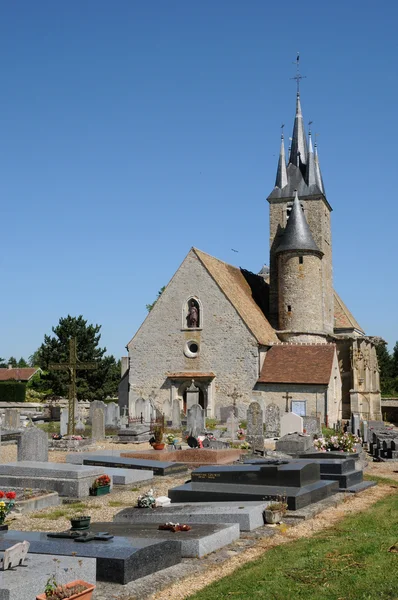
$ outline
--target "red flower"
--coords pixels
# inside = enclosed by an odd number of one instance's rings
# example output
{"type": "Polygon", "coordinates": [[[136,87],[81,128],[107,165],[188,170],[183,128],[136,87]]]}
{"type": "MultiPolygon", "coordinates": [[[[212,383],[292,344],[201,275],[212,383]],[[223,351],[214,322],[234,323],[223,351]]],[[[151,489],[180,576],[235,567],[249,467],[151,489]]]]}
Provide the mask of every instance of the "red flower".
{"type": "Polygon", "coordinates": [[[16,492],[14,491],[10,491],[5,494],[7,499],[12,500],[14,500],[16,497],[16,492]]]}
{"type": "Polygon", "coordinates": [[[4,498],[5,494],[4,492],[0,490],[0,498],[4,498]]]}

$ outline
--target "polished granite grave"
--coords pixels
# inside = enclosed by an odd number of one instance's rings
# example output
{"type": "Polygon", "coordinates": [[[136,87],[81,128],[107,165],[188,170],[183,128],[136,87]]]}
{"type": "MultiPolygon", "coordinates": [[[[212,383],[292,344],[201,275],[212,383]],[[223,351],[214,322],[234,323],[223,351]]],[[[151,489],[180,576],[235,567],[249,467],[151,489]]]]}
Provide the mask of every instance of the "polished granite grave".
{"type": "Polygon", "coordinates": [[[124,452],[121,453],[121,457],[136,459],[143,459],[161,461],[177,462],[192,466],[205,465],[217,465],[230,464],[238,460],[243,452],[241,449],[221,449],[199,448],[187,448],[189,449],[173,450],[171,451],[167,450],[159,451],[155,450],[124,452]]]}
{"type": "MultiPolygon", "coordinates": [[[[178,542],[181,546],[181,556],[184,558],[202,557],[223,547],[231,543],[239,538],[239,524],[191,524],[191,531],[174,532],[166,530],[158,530],[159,525],[172,521],[168,518],[162,519],[157,523],[140,523],[100,522],[92,523],[90,527],[90,532],[107,532],[116,536],[123,536],[127,538],[140,539],[150,539],[159,541],[170,540],[178,542]]],[[[183,520],[179,520],[180,524],[186,523],[183,520]]]]}
{"type": "Polygon", "coordinates": [[[187,470],[186,465],[178,463],[151,460],[137,459],[133,459],[121,457],[115,457],[104,455],[100,456],[88,457],[83,460],[84,465],[129,469],[150,470],[156,475],[164,476],[185,471],[187,470]]]}
{"type": "Polygon", "coordinates": [[[96,574],[97,580],[124,584],[174,565],[181,562],[181,545],[177,540],[169,539],[164,541],[120,536],[116,536],[108,541],[93,541],[82,543],[67,539],[49,538],[45,532],[34,532],[9,530],[8,532],[0,532],[0,551],[3,551],[15,543],[25,540],[30,542],[29,554],[45,554],[55,556],[74,556],[90,558],[96,558],[96,574]]]}
{"type": "Polygon", "coordinates": [[[160,524],[166,522],[177,522],[191,524],[223,524],[235,523],[239,525],[240,531],[251,531],[264,525],[264,511],[268,504],[267,502],[243,501],[239,502],[196,502],[189,504],[177,503],[163,507],[157,507],[150,509],[131,507],[122,510],[114,516],[114,523],[135,524],[151,523],[160,524]]]}
{"type": "Polygon", "coordinates": [[[265,464],[245,464],[226,467],[202,467],[194,471],[190,482],[169,490],[168,495],[172,502],[208,502],[250,500],[278,500],[282,497],[286,499],[289,510],[296,510],[323,499],[338,491],[338,483],[331,480],[321,480],[320,473],[320,466],[316,461],[306,460],[293,460],[291,461],[265,461],[265,464]]]}

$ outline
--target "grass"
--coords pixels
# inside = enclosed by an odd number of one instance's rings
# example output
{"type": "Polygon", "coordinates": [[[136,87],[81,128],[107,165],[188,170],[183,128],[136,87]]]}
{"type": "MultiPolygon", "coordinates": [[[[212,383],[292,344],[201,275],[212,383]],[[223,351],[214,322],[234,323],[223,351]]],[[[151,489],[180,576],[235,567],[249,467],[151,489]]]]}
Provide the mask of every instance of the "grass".
{"type": "Polygon", "coordinates": [[[311,538],[299,540],[276,547],[266,552],[262,558],[244,565],[232,575],[213,583],[203,590],[189,597],[189,600],[201,600],[205,597],[220,600],[301,600],[398,600],[398,553],[388,552],[391,546],[398,544],[398,493],[379,501],[365,512],[348,516],[331,528],[318,533],[311,538]]]}
{"type": "Polygon", "coordinates": [[[59,518],[66,517],[67,517],[69,513],[69,511],[65,509],[57,509],[48,513],[35,513],[29,516],[32,518],[55,520],[59,518]]]}
{"type": "Polygon", "coordinates": [[[127,502],[117,501],[109,501],[107,506],[114,507],[131,506],[131,503],[127,502]]]}

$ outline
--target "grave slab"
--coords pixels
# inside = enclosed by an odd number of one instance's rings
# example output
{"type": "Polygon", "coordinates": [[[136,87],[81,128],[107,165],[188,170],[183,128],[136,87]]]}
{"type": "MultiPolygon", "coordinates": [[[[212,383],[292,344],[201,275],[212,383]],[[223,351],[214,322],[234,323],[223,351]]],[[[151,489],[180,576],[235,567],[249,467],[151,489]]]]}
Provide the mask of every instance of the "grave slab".
{"type": "Polygon", "coordinates": [[[244,451],[237,449],[219,449],[201,448],[195,449],[187,449],[168,451],[161,451],[151,450],[144,452],[122,452],[121,457],[137,459],[158,460],[183,463],[187,465],[214,464],[228,464],[237,461],[244,451]]]}
{"type": "Polygon", "coordinates": [[[133,459],[122,457],[103,456],[90,457],[83,460],[83,464],[86,465],[102,467],[110,467],[128,469],[151,470],[156,475],[164,476],[185,471],[188,469],[184,464],[167,461],[159,461],[140,459],[133,459]]]}
{"type": "Polygon", "coordinates": [[[131,524],[154,523],[158,524],[169,521],[174,522],[182,522],[190,524],[217,524],[234,523],[238,524],[241,531],[251,531],[264,525],[264,511],[269,502],[244,501],[236,502],[196,502],[188,504],[184,503],[174,503],[166,507],[150,509],[142,509],[133,507],[124,509],[114,516],[114,522],[117,523],[131,524]]]}
{"type": "Polygon", "coordinates": [[[99,456],[120,457],[121,453],[120,451],[106,451],[102,450],[97,450],[90,452],[71,452],[67,454],[65,458],[65,462],[71,464],[83,464],[84,458],[89,458],[93,456],[99,456]]]}
{"type": "MultiPolygon", "coordinates": [[[[0,583],[0,600],[29,600],[34,598],[38,594],[43,593],[47,580],[54,574],[55,570],[54,560],[51,556],[38,554],[28,554],[23,566],[13,568],[12,570],[1,572],[0,583]]],[[[78,564],[78,559],[74,557],[62,556],[62,568],[57,570],[57,580],[61,585],[76,579],[82,579],[89,583],[96,584],[96,560],[93,558],[81,558],[81,565],[78,564]]]]}
{"type": "Polygon", "coordinates": [[[294,455],[302,453],[308,450],[313,448],[312,437],[308,435],[296,433],[290,433],[276,440],[275,447],[276,451],[294,455]]]}
{"type": "Polygon", "coordinates": [[[42,532],[12,531],[0,532],[0,551],[19,541],[26,540],[30,542],[29,554],[44,554],[54,556],[70,556],[74,554],[79,557],[96,559],[96,580],[126,584],[131,581],[179,563],[181,559],[181,545],[173,539],[161,541],[146,539],[139,539],[116,536],[108,541],[94,541],[82,543],[66,539],[54,538],[48,538],[46,533],[42,532]]]}
{"type": "Polygon", "coordinates": [[[169,518],[158,523],[144,523],[140,524],[112,523],[107,522],[91,524],[90,531],[98,532],[105,531],[111,534],[136,539],[149,539],[162,541],[169,540],[177,541],[181,546],[181,556],[184,558],[200,558],[225,546],[240,538],[239,537],[239,524],[198,524],[192,525],[192,530],[185,532],[173,532],[158,529],[158,525],[168,522],[169,518]]]}
{"type": "Polygon", "coordinates": [[[102,468],[91,468],[81,465],[73,465],[62,463],[39,462],[33,461],[24,461],[20,462],[14,462],[0,465],[0,487],[18,487],[56,491],[60,496],[79,497],[89,496],[89,489],[96,478],[107,472],[102,468]]]}
{"type": "Polygon", "coordinates": [[[106,467],[106,473],[111,476],[114,485],[119,485],[123,486],[128,485],[149,481],[153,479],[154,475],[153,471],[146,470],[132,469],[126,469],[111,467],[106,467]]]}

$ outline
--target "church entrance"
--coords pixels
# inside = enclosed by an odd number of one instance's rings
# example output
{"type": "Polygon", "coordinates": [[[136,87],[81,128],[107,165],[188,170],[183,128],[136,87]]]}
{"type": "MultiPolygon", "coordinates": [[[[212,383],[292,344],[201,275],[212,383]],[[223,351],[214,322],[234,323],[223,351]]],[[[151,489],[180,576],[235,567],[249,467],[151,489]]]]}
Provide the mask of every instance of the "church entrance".
{"type": "MultiPolygon", "coordinates": [[[[206,412],[208,407],[208,395],[207,390],[208,386],[208,382],[203,382],[195,380],[194,384],[198,391],[198,403],[206,412]]],[[[187,414],[187,396],[188,390],[192,385],[192,379],[183,382],[180,386],[178,390],[178,395],[182,400],[182,409],[185,415],[187,414]]]]}
{"type": "MultiPolygon", "coordinates": [[[[205,403],[205,395],[203,390],[199,387],[199,403],[201,407],[205,410],[207,409],[207,400],[205,403]]],[[[185,389],[183,396],[183,411],[186,416],[187,413],[187,393],[185,389]]]]}

